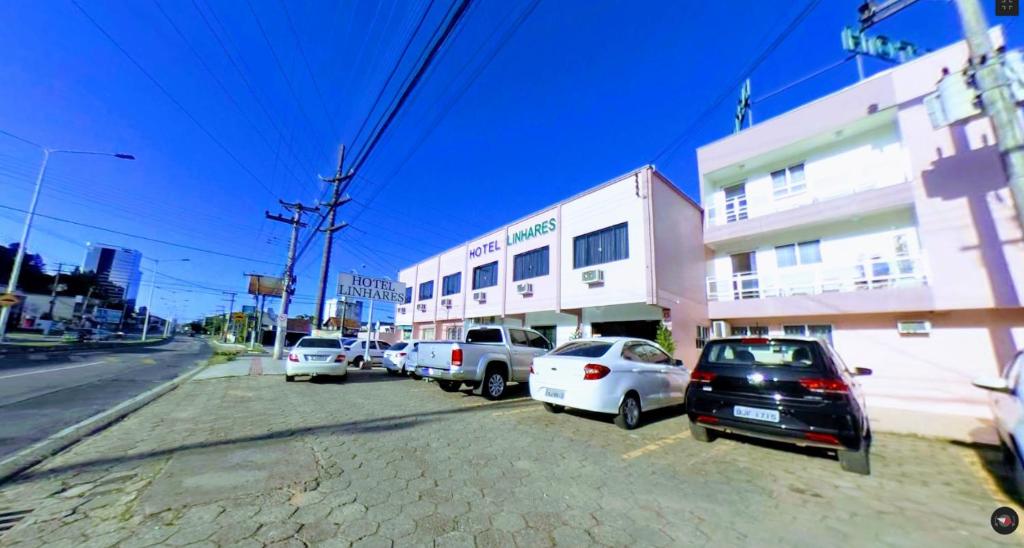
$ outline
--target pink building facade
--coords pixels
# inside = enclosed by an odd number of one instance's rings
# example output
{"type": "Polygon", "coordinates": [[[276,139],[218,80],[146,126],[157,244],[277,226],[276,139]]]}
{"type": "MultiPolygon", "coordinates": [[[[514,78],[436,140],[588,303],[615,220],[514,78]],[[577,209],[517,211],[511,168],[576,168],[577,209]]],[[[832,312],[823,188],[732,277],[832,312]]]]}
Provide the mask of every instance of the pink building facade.
{"type": "MultiPolygon", "coordinates": [[[[989,119],[979,116],[947,127],[933,128],[923,99],[934,90],[944,68],[958,72],[968,59],[966,45],[961,42],[878,74],[818,100],[698,149],[702,205],[705,209],[704,241],[708,251],[706,287],[709,317],[717,334],[811,334],[828,338],[849,364],[875,370],[863,380],[876,429],[940,435],[965,439],[992,440],[985,425],[990,415],[985,394],[971,385],[973,377],[998,373],[1024,341],[1024,242],[989,119]]],[[[1001,32],[993,31],[995,41],[1002,43],[1001,32]]]]}

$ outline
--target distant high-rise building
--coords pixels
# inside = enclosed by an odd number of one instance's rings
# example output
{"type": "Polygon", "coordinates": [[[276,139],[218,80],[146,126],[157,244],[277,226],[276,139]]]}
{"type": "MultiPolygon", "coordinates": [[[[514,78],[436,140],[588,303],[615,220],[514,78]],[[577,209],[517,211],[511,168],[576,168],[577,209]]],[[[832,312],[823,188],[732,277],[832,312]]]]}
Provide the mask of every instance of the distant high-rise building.
{"type": "Polygon", "coordinates": [[[109,297],[126,300],[130,308],[134,308],[141,282],[141,265],[142,255],[140,251],[98,243],[88,243],[82,270],[95,272],[109,297]]]}

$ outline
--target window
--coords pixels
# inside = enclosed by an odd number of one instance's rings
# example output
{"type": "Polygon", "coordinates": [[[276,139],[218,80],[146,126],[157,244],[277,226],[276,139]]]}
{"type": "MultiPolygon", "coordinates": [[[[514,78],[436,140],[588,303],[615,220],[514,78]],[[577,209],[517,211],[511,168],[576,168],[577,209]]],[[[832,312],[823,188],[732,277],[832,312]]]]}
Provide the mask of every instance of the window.
{"type": "Polygon", "coordinates": [[[513,273],[513,281],[523,280],[548,275],[549,273],[549,246],[522,253],[514,256],[513,273]]]}
{"type": "Polygon", "coordinates": [[[628,231],[628,223],[622,223],[617,225],[575,237],[573,244],[573,269],[581,268],[629,258],[628,231]]]}
{"type": "Polygon", "coordinates": [[[435,327],[424,327],[421,331],[421,339],[427,341],[435,339],[435,327]]]}
{"type": "Polygon", "coordinates": [[[502,333],[500,329],[472,329],[467,332],[466,342],[471,343],[502,343],[503,341],[502,333]]]}
{"type": "Polygon", "coordinates": [[[318,338],[302,338],[296,345],[296,347],[303,348],[313,348],[336,349],[341,348],[341,343],[338,339],[318,338]]]}
{"type": "Polygon", "coordinates": [[[510,329],[509,332],[511,343],[516,346],[529,346],[529,341],[526,332],[521,330],[514,329],[510,329]]]}
{"type": "Polygon", "coordinates": [[[731,328],[731,334],[735,336],[742,336],[767,337],[769,334],[769,330],[767,326],[735,326],[731,328]]]}
{"type": "Polygon", "coordinates": [[[780,170],[771,173],[774,198],[781,198],[798,194],[806,191],[806,182],[804,174],[804,166],[802,163],[780,170]]]}
{"type": "Polygon", "coordinates": [[[376,342],[378,349],[382,350],[386,350],[390,349],[390,344],[386,342],[380,341],[376,342]]]}
{"type": "Polygon", "coordinates": [[[549,342],[545,337],[538,333],[530,332],[526,332],[528,339],[530,347],[535,348],[543,349],[547,350],[551,348],[551,344],[549,342]]]}
{"type": "Polygon", "coordinates": [[[461,325],[456,325],[454,326],[448,326],[445,331],[445,338],[448,340],[462,340],[462,335],[463,329],[461,325]]]}
{"type": "Polygon", "coordinates": [[[639,344],[635,351],[642,361],[647,363],[667,365],[672,363],[672,359],[663,351],[649,344],[639,344]]]}
{"type": "Polygon", "coordinates": [[[498,267],[498,261],[476,267],[473,271],[473,290],[490,287],[497,285],[498,267]]]}
{"type": "Polygon", "coordinates": [[[820,363],[819,345],[813,342],[772,340],[763,342],[751,343],[735,340],[717,340],[709,342],[706,350],[702,355],[702,361],[718,366],[814,368],[820,363]]]}
{"type": "Polygon", "coordinates": [[[725,200],[725,208],[726,222],[730,223],[748,219],[747,200],[745,193],[745,182],[724,188],[725,200]]]}
{"type": "Polygon", "coordinates": [[[832,325],[786,325],[782,329],[786,335],[805,336],[812,336],[826,341],[832,345],[832,325]]]}
{"type": "Polygon", "coordinates": [[[775,247],[776,258],[778,267],[782,268],[800,265],[816,264],[821,263],[820,246],[820,240],[815,240],[780,246],[775,247]]]}
{"type": "Polygon", "coordinates": [[[405,303],[411,303],[412,301],[412,287],[410,286],[406,288],[405,293],[405,303]]]}
{"type": "Polygon", "coordinates": [[[461,272],[457,272],[443,277],[442,282],[442,296],[446,296],[459,293],[461,290],[461,272]]]}
{"type": "Polygon", "coordinates": [[[597,358],[605,355],[611,347],[613,343],[598,341],[579,341],[577,342],[569,342],[551,352],[551,355],[574,356],[578,357],[597,358]]]}
{"type": "Polygon", "coordinates": [[[405,349],[408,345],[408,343],[406,342],[400,342],[389,348],[392,350],[397,351],[405,349]]]}
{"type": "Polygon", "coordinates": [[[695,328],[697,329],[696,348],[699,349],[703,349],[706,345],[710,338],[710,328],[706,326],[701,326],[699,325],[695,328]]]}
{"type": "Polygon", "coordinates": [[[419,287],[419,294],[418,299],[421,301],[425,300],[429,300],[433,298],[433,292],[434,284],[433,280],[421,283],[419,287]]]}

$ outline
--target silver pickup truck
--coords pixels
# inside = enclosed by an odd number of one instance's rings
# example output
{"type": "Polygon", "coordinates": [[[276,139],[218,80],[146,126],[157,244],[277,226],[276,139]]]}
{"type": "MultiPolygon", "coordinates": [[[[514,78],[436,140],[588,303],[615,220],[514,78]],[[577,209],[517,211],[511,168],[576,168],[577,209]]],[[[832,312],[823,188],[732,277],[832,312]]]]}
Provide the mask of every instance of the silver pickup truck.
{"type": "Polygon", "coordinates": [[[416,373],[422,377],[435,379],[442,390],[449,392],[457,392],[464,383],[489,399],[495,400],[503,397],[508,382],[527,382],[533,359],[548,352],[552,347],[551,343],[538,332],[528,329],[496,325],[474,327],[467,330],[465,341],[420,341],[416,373]]]}

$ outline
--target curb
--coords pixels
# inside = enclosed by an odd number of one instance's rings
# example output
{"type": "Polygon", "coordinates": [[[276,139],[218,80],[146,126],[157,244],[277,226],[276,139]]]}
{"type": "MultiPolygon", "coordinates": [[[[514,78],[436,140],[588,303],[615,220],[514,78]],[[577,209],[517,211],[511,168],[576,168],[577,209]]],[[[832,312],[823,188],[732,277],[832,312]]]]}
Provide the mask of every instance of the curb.
{"type": "Polygon", "coordinates": [[[87,343],[80,345],[32,346],[26,346],[10,345],[0,348],[0,358],[8,356],[16,356],[29,354],[52,353],[72,353],[80,351],[103,350],[147,347],[163,345],[172,341],[175,337],[169,337],[149,342],[123,343],[97,342],[98,343],[87,343]]]}
{"type": "Polygon", "coordinates": [[[206,361],[202,360],[190,370],[173,379],[121,403],[114,407],[90,417],[0,461],[0,486],[22,472],[39,464],[85,438],[104,429],[178,387],[192,378],[206,367],[206,361]]]}

